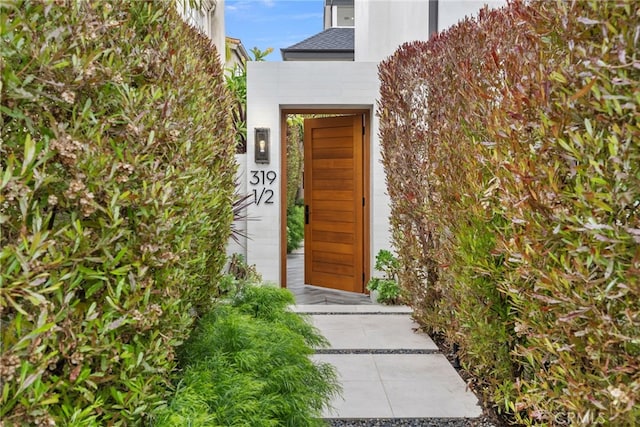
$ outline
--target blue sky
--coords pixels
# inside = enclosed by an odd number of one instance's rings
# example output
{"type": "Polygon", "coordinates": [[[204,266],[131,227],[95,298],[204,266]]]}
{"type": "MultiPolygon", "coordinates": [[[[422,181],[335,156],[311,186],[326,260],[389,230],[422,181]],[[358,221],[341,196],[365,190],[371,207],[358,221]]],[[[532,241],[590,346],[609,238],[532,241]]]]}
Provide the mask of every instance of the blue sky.
{"type": "Polygon", "coordinates": [[[241,39],[248,52],[254,47],[264,50],[269,47],[273,47],[275,51],[265,58],[270,61],[281,61],[280,49],[290,46],[323,30],[323,6],[324,0],[225,0],[225,17],[226,35],[232,37],[241,39]]]}

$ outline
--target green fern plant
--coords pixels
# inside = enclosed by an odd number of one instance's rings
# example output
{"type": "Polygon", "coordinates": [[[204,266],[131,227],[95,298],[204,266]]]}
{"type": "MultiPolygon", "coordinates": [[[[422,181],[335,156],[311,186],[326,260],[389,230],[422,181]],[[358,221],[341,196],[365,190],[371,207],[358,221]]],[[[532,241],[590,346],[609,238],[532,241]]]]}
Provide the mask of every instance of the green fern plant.
{"type": "Polygon", "coordinates": [[[330,364],[313,362],[309,357],[314,352],[313,348],[326,347],[328,343],[311,324],[298,314],[289,311],[287,307],[294,302],[293,295],[287,290],[266,286],[246,286],[231,303],[218,306],[202,318],[191,337],[181,351],[184,376],[170,404],[158,412],[156,426],[188,425],[197,426],[287,426],[298,427],[323,425],[320,412],[340,390],[335,369],[330,364]]]}

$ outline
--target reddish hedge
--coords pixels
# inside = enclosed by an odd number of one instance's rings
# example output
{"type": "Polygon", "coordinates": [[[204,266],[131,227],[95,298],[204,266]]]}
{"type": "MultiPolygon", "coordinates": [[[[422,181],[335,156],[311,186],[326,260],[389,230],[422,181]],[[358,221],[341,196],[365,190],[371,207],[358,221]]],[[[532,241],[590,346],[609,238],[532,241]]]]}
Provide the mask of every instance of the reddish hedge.
{"type": "Polygon", "coordinates": [[[394,243],[404,265],[400,282],[410,293],[419,317],[431,330],[445,333],[450,340],[460,344],[462,361],[477,377],[494,403],[523,422],[630,425],[639,418],[640,364],[640,153],[638,117],[640,62],[637,57],[640,17],[633,2],[538,2],[527,5],[516,2],[501,10],[483,11],[477,20],[468,20],[426,42],[407,43],[380,66],[381,96],[379,107],[384,163],[391,202],[394,243]]]}
{"type": "Polygon", "coordinates": [[[209,305],[223,264],[229,231],[235,167],[233,134],[229,112],[230,105],[217,55],[209,40],[185,24],[176,13],[173,0],[148,2],[62,1],[4,1],[0,7],[2,86],[0,162],[0,327],[2,343],[0,359],[0,425],[139,425],[167,396],[176,348],[188,335],[195,313],[209,305]]]}

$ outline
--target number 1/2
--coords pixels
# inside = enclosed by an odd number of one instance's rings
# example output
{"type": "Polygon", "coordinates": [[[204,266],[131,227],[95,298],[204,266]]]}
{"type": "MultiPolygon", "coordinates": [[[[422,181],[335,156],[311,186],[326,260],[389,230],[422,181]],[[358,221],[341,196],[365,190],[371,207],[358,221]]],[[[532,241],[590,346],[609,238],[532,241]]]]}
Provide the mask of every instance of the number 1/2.
{"type": "Polygon", "coordinates": [[[272,204],[275,202],[272,200],[274,195],[274,191],[270,189],[263,188],[259,193],[257,189],[253,189],[254,200],[255,204],[259,206],[262,201],[265,197],[264,202],[266,204],[272,204]]]}

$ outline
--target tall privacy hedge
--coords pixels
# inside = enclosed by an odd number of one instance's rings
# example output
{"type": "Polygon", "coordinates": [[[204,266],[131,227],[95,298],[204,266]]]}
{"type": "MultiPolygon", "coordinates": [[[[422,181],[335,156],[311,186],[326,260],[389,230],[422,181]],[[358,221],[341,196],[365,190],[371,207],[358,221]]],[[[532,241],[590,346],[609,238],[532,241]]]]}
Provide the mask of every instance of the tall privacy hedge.
{"type": "Polygon", "coordinates": [[[459,344],[462,362],[478,379],[486,395],[500,410],[510,412],[519,422],[552,425],[634,425],[640,417],[640,117],[640,67],[640,13],[635,1],[591,1],[573,2],[534,1],[526,5],[516,2],[500,10],[482,11],[477,20],[467,20],[427,41],[406,44],[380,66],[381,96],[379,108],[384,163],[392,206],[391,220],[394,243],[403,265],[399,279],[409,292],[419,317],[432,331],[444,333],[450,341],[459,344]]]}
{"type": "Polygon", "coordinates": [[[0,417],[6,425],[137,425],[164,400],[174,362],[175,349],[188,335],[194,314],[207,305],[222,266],[229,229],[235,168],[233,135],[229,114],[229,103],[216,53],[209,41],[180,20],[173,1],[110,1],[4,1],[0,7],[2,86],[0,158],[0,315],[2,343],[0,361],[0,417]]]}

